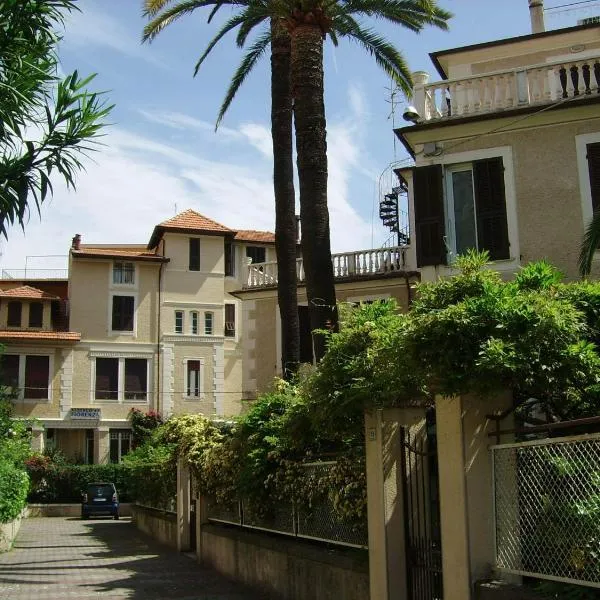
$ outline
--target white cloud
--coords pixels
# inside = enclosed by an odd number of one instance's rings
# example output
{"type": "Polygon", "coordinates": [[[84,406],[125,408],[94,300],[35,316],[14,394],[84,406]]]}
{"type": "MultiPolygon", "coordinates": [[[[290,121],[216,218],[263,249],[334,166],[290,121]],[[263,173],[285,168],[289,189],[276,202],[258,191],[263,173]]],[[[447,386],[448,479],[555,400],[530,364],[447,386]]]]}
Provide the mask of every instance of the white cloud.
{"type": "Polygon", "coordinates": [[[228,138],[237,139],[241,137],[240,132],[227,127],[221,126],[216,132],[214,124],[204,121],[183,113],[171,111],[160,111],[140,109],[137,111],[147,120],[177,130],[192,130],[198,132],[204,132],[212,134],[217,133],[228,138]]]}
{"type": "MultiPolygon", "coordinates": [[[[35,213],[27,225],[25,237],[16,227],[12,229],[1,260],[3,268],[23,268],[25,256],[38,255],[67,254],[72,236],[80,232],[84,243],[146,243],[155,225],[178,211],[192,208],[232,228],[273,229],[274,211],[270,131],[265,125],[245,124],[235,131],[239,144],[250,144],[260,151],[260,158],[249,164],[242,146],[239,153],[226,137],[214,136],[234,149],[224,161],[215,159],[209,143],[190,153],[188,148],[116,127],[112,127],[103,141],[106,145],[87,162],[87,171],[79,175],[76,193],[67,191],[63,183],[56,181],[53,200],[43,206],[41,223],[35,213]]],[[[363,124],[357,109],[362,104],[354,102],[350,114],[342,121],[329,124],[329,204],[333,251],[364,249],[370,247],[370,224],[361,217],[349,201],[355,177],[373,179],[361,144],[363,124]]],[[[180,115],[171,121],[184,124],[180,115]]],[[[205,129],[198,120],[198,131],[205,129]]]]}
{"type": "Polygon", "coordinates": [[[98,46],[109,49],[131,57],[144,60],[165,69],[165,65],[159,57],[157,49],[141,44],[141,30],[134,32],[124,27],[122,22],[110,16],[106,13],[96,9],[89,3],[79,11],[74,11],[66,18],[65,33],[63,43],[66,47],[71,46],[75,48],[88,48],[92,46],[98,46]]]}

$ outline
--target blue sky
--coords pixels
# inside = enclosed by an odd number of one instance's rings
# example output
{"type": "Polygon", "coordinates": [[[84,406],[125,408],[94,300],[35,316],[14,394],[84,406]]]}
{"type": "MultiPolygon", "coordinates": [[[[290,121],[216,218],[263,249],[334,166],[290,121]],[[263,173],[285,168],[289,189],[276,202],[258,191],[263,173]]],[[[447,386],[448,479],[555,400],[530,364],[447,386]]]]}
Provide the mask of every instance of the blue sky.
{"type": "MultiPolygon", "coordinates": [[[[37,258],[37,255],[66,255],[73,235],[80,232],[84,243],[147,243],[154,224],[190,207],[232,228],[273,229],[274,221],[269,115],[270,111],[268,55],[244,85],[217,133],[212,128],[229,79],[242,56],[232,38],[224,40],[209,58],[196,78],[192,77],[194,65],[216,25],[206,26],[202,10],[167,28],[151,45],[141,45],[141,0],[79,0],[80,12],[69,17],[60,51],[62,69],[66,74],[76,68],[83,74],[99,73],[92,87],[107,91],[107,98],[116,104],[104,144],[86,163],[86,171],[79,175],[76,193],[57,183],[54,198],[43,207],[41,219],[33,212],[24,234],[18,227],[9,231],[9,240],[1,242],[0,266],[5,269],[22,269],[28,255],[28,267],[51,268],[64,266],[66,258],[37,258]]],[[[328,42],[325,58],[329,161],[329,200],[333,251],[378,247],[390,236],[379,224],[374,206],[377,200],[380,175],[392,161],[406,158],[400,145],[394,150],[387,79],[368,55],[344,40],[336,50],[328,42]]],[[[417,35],[377,22],[370,23],[390,38],[403,52],[412,70],[427,70],[435,78],[428,52],[530,33],[528,0],[440,0],[440,4],[454,13],[449,33],[431,29],[417,35]]],[[[575,25],[578,18],[600,14],[600,2],[588,2],[575,11],[547,11],[546,28],[551,29],[575,25]]],[[[546,9],[566,3],[560,0],[546,0],[546,9]]],[[[397,106],[397,124],[401,124],[402,102],[397,106]]]]}

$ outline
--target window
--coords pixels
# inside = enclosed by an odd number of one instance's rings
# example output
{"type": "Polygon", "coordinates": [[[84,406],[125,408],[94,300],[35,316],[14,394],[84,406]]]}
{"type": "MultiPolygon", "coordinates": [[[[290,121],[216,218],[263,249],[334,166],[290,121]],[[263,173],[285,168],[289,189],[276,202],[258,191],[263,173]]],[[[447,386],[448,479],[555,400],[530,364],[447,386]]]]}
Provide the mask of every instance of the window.
{"type": "Polygon", "coordinates": [[[148,402],[148,360],[144,358],[111,358],[97,357],[95,364],[95,399],[117,401],[122,400],[129,401],[148,402]]]}
{"type": "Polygon", "coordinates": [[[266,248],[258,246],[246,246],[246,256],[251,259],[252,264],[258,263],[262,263],[266,262],[266,248]]]}
{"type": "Polygon", "coordinates": [[[213,333],[213,313],[211,312],[208,312],[204,313],[204,323],[205,335],[212,335],[213,333]]]}
{"type": "Polygon", "coordinates": [[[593,214],[600,209],[600,143],[593,143],[586,146],[586,156],[588,163],[588,168],[592,206],[593,214]]]}
{"type": "Polygon", "coordinates": [[[510,251],[504,182],[503,158],[497,157],[447,167],[445,191],[443,183],[443,167],[439,165],[415,168],[414,197],[417,256],[417,266],[446,264],[448,260],[470,248],[488,250],[491,260],[510,259],[510,251]]]}
{"type": "Polygon", "coordinates": [[[8,314],[7,325],[10,327],[21,327],[22,305],[21,301],[8,301],[8,314]]]}
{"type": "Polygon", "coordinates": [[[189,238],[189,271],[200,271],[200,238],[189,238]]]}
{"type": "Polygon", "coordinates": [[[192,398],[201,396],[201,360],[188,360],[186,368],[186,396],[192,398]]]}
{"type": "Polygon", "coordinates": [[[233,243],[229,241],[225,241],[225,276],[235,276],[235,247],[233,243]]]}
{"type": "Polygon", "coordinates": [[[133,331],[134,327],[134,296],[126,296],[114,295],[112,299],[112,331],[133,331]]]}
{"type": "Polygon", "coordinates": [[[85,459],[85,464],[94,464],[94,429],[86,429],[85,450],[84,461],[85,459]]]}
{"type": "Polygon", "coordinates": [[[225,304],[225,329],[224,334],[228,337],[235,337],[235,304],[225,304]]]}
{"type": "Polygon", "coordinates": [[[191,332],[194,336],[198,334],[198,323],[199,317],[198,312],[193,311],[192,313],[191,311],[191,332]]]}
{"type": "Polygon", "coordinates": [[[10,355],[4,354],[1,359],[1,363],[0,380],[3,385],[14,388],[19,388],[19,371],[20,355],[10,355]]]}
{"type": "Polygon", "coordinates": [[[110,447],[109,452],[110,458],[110,462],[114,464],[120,463],[122,459],[131,449],[131,430],[110,430],[110,447]]]}
{"type": "Polygon", "coordinates": [[[29,305],[29,327],[34,328],[41,328],[43,325],[43,302],[31,302],[29,305]]]}
{"type": "Polygon", "coordinates": [[[124,361],[125,380],[124,393],[125,400],[130,400],[147,401],[147,359],[127,358],[124,361]]]}
{"type": "Polygon", "coordinates": [[[24,398],[29,399],[48,399],[49,383],[49,356],[25,356],[25,381],[24,398]]]}
{"type": "Polygon", "coordinates": [[[95,398],[98,400],[118,400],[118,382],[119,358],[96,358],[96,365],[95,398]]]}
{"type": "Polygon", "coordinates": [[[130,262],[119,262],[121,261],[113,263],[113,284],[122,284],[133,285],[135,282],[135,268],[134,263],[130,262]]]}
{"type": "Polygon", "coordinates": [[[50,396],[50,356],[46,355],[3,355],[1,362],[0,382],[5,385],[14,388],[19,391],[19,398],[29,400],[48,400],[50,396]]]}
{"type": "Polygon", "coordinates": [[[175,333],[183,334],[183,311],[175,311],[175,333]]]}

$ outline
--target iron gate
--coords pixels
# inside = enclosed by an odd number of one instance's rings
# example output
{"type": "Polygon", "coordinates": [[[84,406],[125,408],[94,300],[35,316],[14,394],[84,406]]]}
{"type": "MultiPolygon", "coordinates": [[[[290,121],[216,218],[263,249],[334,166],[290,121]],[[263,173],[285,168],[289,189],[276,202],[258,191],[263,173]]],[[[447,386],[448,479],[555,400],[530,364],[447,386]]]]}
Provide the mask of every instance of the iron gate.
{"type": "Polygon", "coordinates": [[[402,428],[401,433],[404,502],[406,539],[406,561],[409,596],[410,600],[443,600],[443,588],[439,495],[435,410],[433,407],[427,411],[425,421],[417,426],[402,428]]]}

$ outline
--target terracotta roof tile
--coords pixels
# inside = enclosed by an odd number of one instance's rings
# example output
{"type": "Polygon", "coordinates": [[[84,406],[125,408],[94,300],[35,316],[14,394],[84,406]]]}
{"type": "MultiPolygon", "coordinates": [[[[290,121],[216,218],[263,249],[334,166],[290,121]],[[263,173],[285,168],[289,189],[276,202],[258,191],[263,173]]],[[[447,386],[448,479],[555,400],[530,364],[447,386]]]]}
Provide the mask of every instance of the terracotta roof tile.
{"type": "Polygon", "coordinates": [[[162,231],[187,231],[199,233],[218,234],[234,234],[235,231],[217,222],[210,219],[191,209],[189,209],[161,223],[155,227],[147,248],[154,248],[158,243],[161,237],[162,231]]]}
{"type": "Polygon", "coordinates": [[[8,340],[12,339],[27,340],[39,340],[62,341],[70,341],[75,342],[81,340],[81,334],[77,332],[38,331],[8,331],[4,330],[0,332],[0,340],[8,340]]]}
{"type": "Polygon", "coordinates": [[[37,299],[56,300],[60,299],[59,296],[53,295],[46,292],[30,286],[26,285],[6,290],[0,290],[0,297],[4,297],[26,299],[37,299]]]}
{"type": "Polygon", "coordinates": [[[274,233],[266,231],[248,230],[238,230],[234,238],[235,240],[240,241],[245,241],[261,243],[275,243],[275,237],[274,233]]]}
{"type": "Polygon", "coordinates": [[[73,257],[86,258],[121,258],[133,260],[160,261],[166,261],[168,260],[152,251],[148,251],[144,246],[126,248],[119,246],[109,246],[95,247],[91,245],[81,245],[79,250],[71,250],[73,257]]]}

